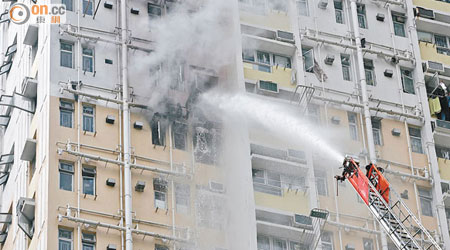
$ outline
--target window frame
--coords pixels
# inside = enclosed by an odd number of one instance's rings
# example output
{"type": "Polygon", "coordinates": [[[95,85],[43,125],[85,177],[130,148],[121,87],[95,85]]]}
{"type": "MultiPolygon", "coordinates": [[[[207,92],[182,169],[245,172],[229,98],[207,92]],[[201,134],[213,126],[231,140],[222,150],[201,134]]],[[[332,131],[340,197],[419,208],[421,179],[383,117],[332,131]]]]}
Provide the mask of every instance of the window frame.
{"type": "Polygon", "coordinates": [[[322,249],[329,250],[327,249],[334,250],[334,244],[333,237],[333,233],[328,231],[323,231],[321,237],[320,237],[322,244],[322,249]],[[329,238],[330,241],[326,241],[324,240],[324,236],[330,237],[329,238]]]}
{"type": "Polygon", "coordinates": [[[325,171],[321,170],[314,169],[314,175],[316,186],[316,191],[318,195],[328,197],[329,195],[328,188],[327,175],[325,171]],[[323,188],[324,192],[321,192],[319,186],[319,185],[323,185],[323,188]]]}
{"type": "Polygon", "coordinates": [[[62,67],[69,68],[73,69],[74,65],[74,43],[72,42],[60,40],[60,66],[62,67]],[[63,53],[67,53],[69,55],[70,53],[70,67],[68,66],[63,65],[63,62],[62,57],[63,53]],[[69,45],[71,46],[71,50],[67,50],[62,48],[63,43],[65,45],[69,45]]]}
{"type": "Polygon", "coordinates": [[[359,4],[358,2],[357,7],[357,14],[358,24],[359,28],[366,29],[368,29],[367,16],[366,16],[367,14],[365,4],[359,4]],[[362,8],[362,10],[360,13],[359,8],[362,8]]]}
{"type": "Polygon", "coordinates": [[[73,102],[68,100],[60,99],[60,104],[59,108],[60,112],[60,126],[63,127],[69,128],[73,128],[73,122],[74,108],[74,104],[73,102]],[[70,111],[70,126],[67,126],[63,125],[62,115],[63,113],[68,114],[70,111]],[[72,105],[71,106],[70,108],[63,105],[63,103],[68,104],[72,105]]]}
{"type": "Polygon", "coordinates": [[[305,72],[307,72],[312,73],[314,68],[314,49],[312,48],[307,47],[303,48],[302,46],[302,55],[303,63],[304,67],[303,68],[305,72]],[[307,66],[307,62],[310,62],[311,66],[309,67],[307,66]],[[306,55],[309,54],[310,54],[310,56],[306,55]]]}
{"type": "Polygon", "coordinates": [[[66,7],[66,10],[69,11],[73,11],[73,0],[62,0],[61,3],[62,5],[63,3],[66,7]],[[70,5],[68,5],[67,6],[66,1],[70,1],[70,5]]]}
{"type": "Polygon", "coordinates": [[[152,145],[161,146],[165,146],[166,144],[166,126],[163,125],[163,118],[159,117],[155,117],[156,115],[155,113],[154,117],[150,123],[152,145]],[[155,133],[154,129],[158,129],[157,130],[155,133]],[[155,139],[154,137],[157,135],[157,136],[155,139]]]}
{"type": "Polygon", "coordinates": [[[421,135],[421,128],[416,127],[412,127],[408,126],[408,131],[410,139],[411,149],[412,152],[422,154],[424,153],[423,148],[422,140],[421,135]],[[417,142],[417,147],[419,147],[420,148],[415,148],[413,141],[417,142]],[[417,134],[414,132],[418,132],[418,134],[417,134]],[[414,133],[410,133],[413,131],[414,133]]]}
{"type": "Polygon", "coordinates": [[[14,62],[10,61],[6,61],[8,62],[4,62],[3,65],[0,66],[0,75],[7,74],[9,73],[12,67],[12,63],[14,62]],[[4,69],[6,66],[7,70],[4,69]]]}
{"type": "Polygon", "coordinates": [[[374,250],[374,243],[373,239],[367,238],[363,238],[363,246],[364,250],[374,250]],[[366,248],[366,243],[369,244],[370,247],[368,248],[366,248]]]}
{"type": "Polygon", "coordinates": [[[82,0],[82,11],[83,15],[87,15],[92,16],[94,14],[95,8],[95,0],[82,0]],[[91,8],[87,8],[85,5],[85,3],[90,4],[91,8]]]}
{"type": "Polygon", "coordinates": [[[93,133],[95,132],[95,112],[96,114],[95,106],[88,104],[83,104],[82,107],[83,111],[82,109],[83,127],[82,125],[83,131],[93,133]],[[88,130],[85,125],[86,124],[85,117],[93,118],[92,119],[92,125],[91,123],[92,130],[88,130]],[[85,108],[92,108],[92,114],[87,113],[85,112],[85,108]]]}
{"type": "Polygon", "coordinates": [[[304,16],[309,16],[309,5],[308,0],[297,0],[296,3],[297,10],[299,15],[304,16]],[[301,6],[302,4],[304,8],[300,8],[301,6]],[[300,11],[303,10],[305,11],[300,11]]]}
{"type": "Polygon", "coordinates": [[[376,77],[374,67],[373,60],[369,59],[365,59],[363,60],[364,66],[365,75],[366,85],[373,86],[375,87],[377,85],[376,82],[376,77]],[[371,77],[371,82],[370,84],[367,76],[368,76],[369,73],[371,77]]]}
{"type": "Polygon", "coordinates": [[[342,74],[343,80],[348,81],[352,81],[352,75],[351,64],[351,60],[350,56],[345,54],[341,54],[340,56],[341,60],[342,74]],[[348,79],[346,79],[346,77],[344,69],[347,70],[348,74],[348,79]],[[345,59],[349,61],[348,62],[344,62],[345,59]]]}
{"type": "Polygon", "coordinates": [[[96,167],[84,166],[82,168],[82,193],[86,195],[96,195],[96,177],[97,173],[96,172],[96,167]],[[92,180],[93,186],[92,188],[93,192],[94,193],[86,193],[85,188],[85,180],[92,180]]]}
{"type": "Polygon", "coordinates": [[[87,232],[82,232],[82,250],[84,250],[86,246],[87,247],[93,247],[90,249],[95,250],[96,246],[96,237],[95,233],[87,232]],[[86,236],[88,235],[92,235],[94,237],[91,239],[87,239],[86,236]]]}
{"type": "Polygon", "coordinates": [[[58,163],[59,177],[59,190],[61,190],[73,192],[74,170],[74,164],[69,162],[61,161],[58,163]],[[71,186],[70,190],[65,189],[61,187],[61,174],[63,174],[70,175],[71,179],[70,188],[71,186]],[[73,167],[72,168],[72,170],[70,170],[62,168],[62,164],[73,167]]]}
{"type": "Polygon", "coordinates": [[[401,22],[396,20],[399,18],[405,18],[405,15],[403,14],[392,13],[392,17],[394,32],[395,35],[401,37],[406,37],[406,35],[405,22],[401,22]],[[398,33],[396,27],[401,27],[401,34],[398,33]]]}
{"type": "Polygon", "coordinates": [[[188,128],[187,124],[178,121],[174,121],[173,124],[173,129],[172,133],[173,139],[173,146],[175,149],[182,150],[187,150],[187,136],[188,138],[187,131],[188,133],[188,128]],[[180,140],[181,140],[180,137],[182,137],[182,142],[183,146],[181,148],[180,145],[176,143],[180,140]]]}
{"type": "Polygon", "coordinates": [[[278,196],[282,196],[283,194],[282,182],[281,180],[282,174],[278,172],[271,171],[264,169],[252,168],[252,178],[253,186],[255,191],[264,193],[278,196]],[[255,174],[257,171],[263,174],[263,176],[256,176],[255,174]],[[270,176],[274,176],[276,175],[279,177],[276,179],[270,178],[270,176]],[[273,185],[274,183],[279,185],[273,185]]]}
{"type": "Polygon", "coordinates": [[[357,118],[357,114],[353,112],[347,112],[347,116],[348,120],[350,137],[353,141],[359,141],[359,131],[357,118]],[[354,116],[354,121],[351,121],[351,117],[352,119],[354,116]]]}
{"type": "Polygon", "coordinates": [[[403,92],[409,94],[415,94],[415,84],[412,70],[404,68],[400,68],[401,73],[401,77],[403,92]],[[409,79],[411,83],[413,85],[408,87],[411,87],[411,91],[410,92],[407,88],[405,79],[409,79]]]}
{"type": "Polygon", "coordinates": [[[175,183],[175,208],[178,213],[189,214],[190,212],[190,203],[191,205],[190,198],[191,198],[190,191],[190,186],[189,184],[181,183],[175,183]]]}
{"type": "Polygon", "coordinates": [[[63,241],[67,243],[70,243],[70,250],[74,249],[73,248],[73,230],[71,230],[63,228],[58,228],[58,250],[60,247],[60,242],[63,241]],[[62,237],[61,234],[62,231],[69,232],[70,234],[70,239],[65,237],[62,237]]]}
{"type": "Polygon", "coordinates": [[[417,187],[418,191],[418,195],[420,203],[421,209],[421,214],[425,216],[428,216],[433,217],[434,212],[433,211],[433,196],[431,190],[432,189],[421,187],[417,187]],[[429,209],[430,209],[429,213],[427,212],[423,212],[425,211],[424,206],[425,203],[429,204],[429,209]],[[424,192],[425,192],[429,193],[425,195],[424,192]]]}
{"type": "Polygon", "coordinates": [[[335,0],[333,1],[335,12],[335,19],[336,23],[343,24],[345,24],[345,18],[344,5],[343,7],[344,3],[342,0],[335,0]],[[341,8],[337,7],[336,3],[340,3],[340,7],[341,8]],[[340,16],[340,21],[338,20],[338,16],[340,16]]]}
{"type": "Polygon", "coordinates": [[[93,48],[83,47],[82,48],[82,68],[83,72],[88,72],[92,73],[95,72],[95,51],[93,48]],[[86,69],[87,67],[85,64],[85,59],[87,59],[91,61],[91,67],[90,69],[86,69]],[[85,50],[89,50],[93,53],[91,54],[87,54],[86,55],[85,50]]]}
{"type": "Polygon", "coordinates": [[[168,183],[166,180],[159,178],[153,178],[153,182],[154,198],[154,206],[155,208],[168,209],[168,200],[167,202],[168,196],[168,183]],[[157,199],[157,193],[162,194],[163,194],[164,200],[164,201],[157,199]],[[164,206],[160,206],[160,204],[156,201],[164,202],[164,206]],[[158,185],[159,186],[165,189],[157,189],[158,185]]]}
{"type": "Polygon", "coordinates": [[[377,145],[382,146],[383,144],[382,132],[382,128],[381,119],[376,118],[372,117],[371,121],[372,125],[372,131],[374,139],[374,144],[377,145]],[[374,126],[374,124],[379,124],[379,126],[374,126]],[[376,140],[376,138],[379,138],[379,140],[376,140]],[[377,135],[379,136],[374,136],[377,135]]]}

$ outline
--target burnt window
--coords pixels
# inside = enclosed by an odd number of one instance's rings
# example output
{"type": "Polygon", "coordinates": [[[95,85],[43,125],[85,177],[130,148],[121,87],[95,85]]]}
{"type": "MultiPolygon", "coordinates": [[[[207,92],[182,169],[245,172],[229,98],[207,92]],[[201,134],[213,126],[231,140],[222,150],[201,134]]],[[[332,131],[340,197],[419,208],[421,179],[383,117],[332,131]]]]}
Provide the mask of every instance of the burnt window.
{"type": "Polygon", "coordinates": [[[185,150],[186,148],[187,127],[187,125],[183,123],[176,121],[173,124],[173,142],[174,148],[182,150],[185,150]]]}
{"type": "Polygon", "coordinates": [[[155,113],[150,123],[152,135],[152,144],[156,145],[165,146],[165,139],[166,127],[162,118],[158,113],[155,113]]]}

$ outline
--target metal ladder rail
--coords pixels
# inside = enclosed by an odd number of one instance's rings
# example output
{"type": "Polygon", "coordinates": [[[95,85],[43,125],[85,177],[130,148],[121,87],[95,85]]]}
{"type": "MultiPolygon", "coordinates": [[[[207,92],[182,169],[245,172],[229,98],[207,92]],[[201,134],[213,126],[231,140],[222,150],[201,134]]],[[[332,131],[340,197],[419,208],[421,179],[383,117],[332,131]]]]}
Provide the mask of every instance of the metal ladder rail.
{"type": "Polygon", "coordinates": [[[432,242],[431,243],[436,249],[441,250],[442,250],[438,243],[437,243],[428,231],[421,223],[408,207],[406,205],[396,191],[391,188],[390,187],[391,194],[392,192],[397,200],[397,203],[402,206],[401,208],[399,207],[400,212],[402,207],[403,208],[404,208],[408,214],[413,220],[418,227],[419,225],[420,230],[426,235],[428,241],[432,242]]]}
{"type": "Polygon", "coordinates": [[[380,224],[384,227],[395,244],[399,249],[408,249],[412,248],[415,249],[419,249],[421,248],[410,239],[413,237],[409,237],[408,231],[404,229],[398,221],[393,215],[386,207],[376,195],[373,191],[371,195],[376,197],[371,197],[372,201],[370,203],[369,208],[376,218],[380,220],[380,224]],[[382,224],[383,221],[386,225],[382,224]]]}
{"type": "MultiPolygon", "coordinates": [[[[379,218],[377,217],[380,215],[375,214],[372,210],[372,209],[368,209],[372,212],[379,221],[379,222],[384,221],[388,227],[391,226],[392,228],[391,222],[383,219],[385,214],[389,213],[395,221],[399,224],[401,228],[408,236],[417,248],[418,249],[422,249],[418,243],[407,228],[405,226],[397,217],[394,213],[381,195],[370,181],[368,181],[369,187],[369,194],[371,190],[375,195],[380,202],[381,200],[381,202],[387,210],[384,215],[379,218]]],[[[396,241],[401,241],[402,240],[397,238],[395,239],[391,236],[396,234],[390,233],[388,229],[388,234],[396,244],[396,241]]],[[[380,213],[378,207],[373,206],[377,212],[380,213]]],[[[400,247],[404,247],[402,246],[397,246],[400,247]]],[[[441,250],[440,248],[437,249],[441,250]]],[[[371,204],[369,207],[370,208],[371,204]]]]}

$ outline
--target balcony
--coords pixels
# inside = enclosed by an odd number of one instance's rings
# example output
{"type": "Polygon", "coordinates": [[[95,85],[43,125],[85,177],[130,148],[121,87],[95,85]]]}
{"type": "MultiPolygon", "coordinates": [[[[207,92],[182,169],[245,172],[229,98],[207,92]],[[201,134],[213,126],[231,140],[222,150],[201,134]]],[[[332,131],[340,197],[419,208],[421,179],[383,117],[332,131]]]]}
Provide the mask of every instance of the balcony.
{"type": "MultiPolygon", "coordinates": [[[[445,51],[442,51],[442,48],[439,48],[434,44],[431,43],[421,42],[419,44],[421,55],[422,60],[425,61],[432,61],[441,63],[445,65],[450,65],[450,53],[448,54],[444,54],[445,51]]],[[[446,28],[450,30],[450,25],[446,28]]],[[[450,51],[447,51],[447,53],[450,52],[450,51]]]]}

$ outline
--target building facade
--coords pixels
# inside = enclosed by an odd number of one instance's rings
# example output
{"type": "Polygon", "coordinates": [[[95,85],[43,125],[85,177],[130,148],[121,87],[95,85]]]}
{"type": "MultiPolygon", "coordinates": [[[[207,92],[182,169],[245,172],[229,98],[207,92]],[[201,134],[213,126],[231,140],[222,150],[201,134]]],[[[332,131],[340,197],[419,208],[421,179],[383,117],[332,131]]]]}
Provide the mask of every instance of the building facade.
{"type": "MultiPolygon", "coordinates": [[[[449,34],[445,34],[447,3],[436,1],[342,1],[304,0],[177,1],[173,0],[125,1],[24,1],[28,4],[64,3],[67,9],[66,24],[16,24],[8,19],[8,11],[14,2],[2,2],[1,17],[1,120],[2,130],[0,218],[0,249],[234,249],[292,250],[307,249],[341,249],[388,250],[396,248],[348,182],[337,183],[334,178],[341,164],[311,140],[309,132],[291,128],[290,120],[271,120],[270,105],[300,120],[307,120],[332,149],[359,158],[362,167],[373,161],[384,169],[392,188],[444,249],[450,248],[447,210],[446,143],[448,126],[443,119],[432,116],[428,100],[440,80],[446,85],[445,70],[449,34]],[[203,100],[210,90],[226,96],[212,101],[217,107],[204,107],[203,100]],[[260,111],[269,115],[250,121],[232,116],[240,112],[251,119],[260,111]],[[256,103],[241,103],[226,95],[248,97],[256,103]],[[435,74],[429,61],[442,64],[444,69],[435,74]]],[[[425,242],[424,232],[415,237],[425,242]]]]}

